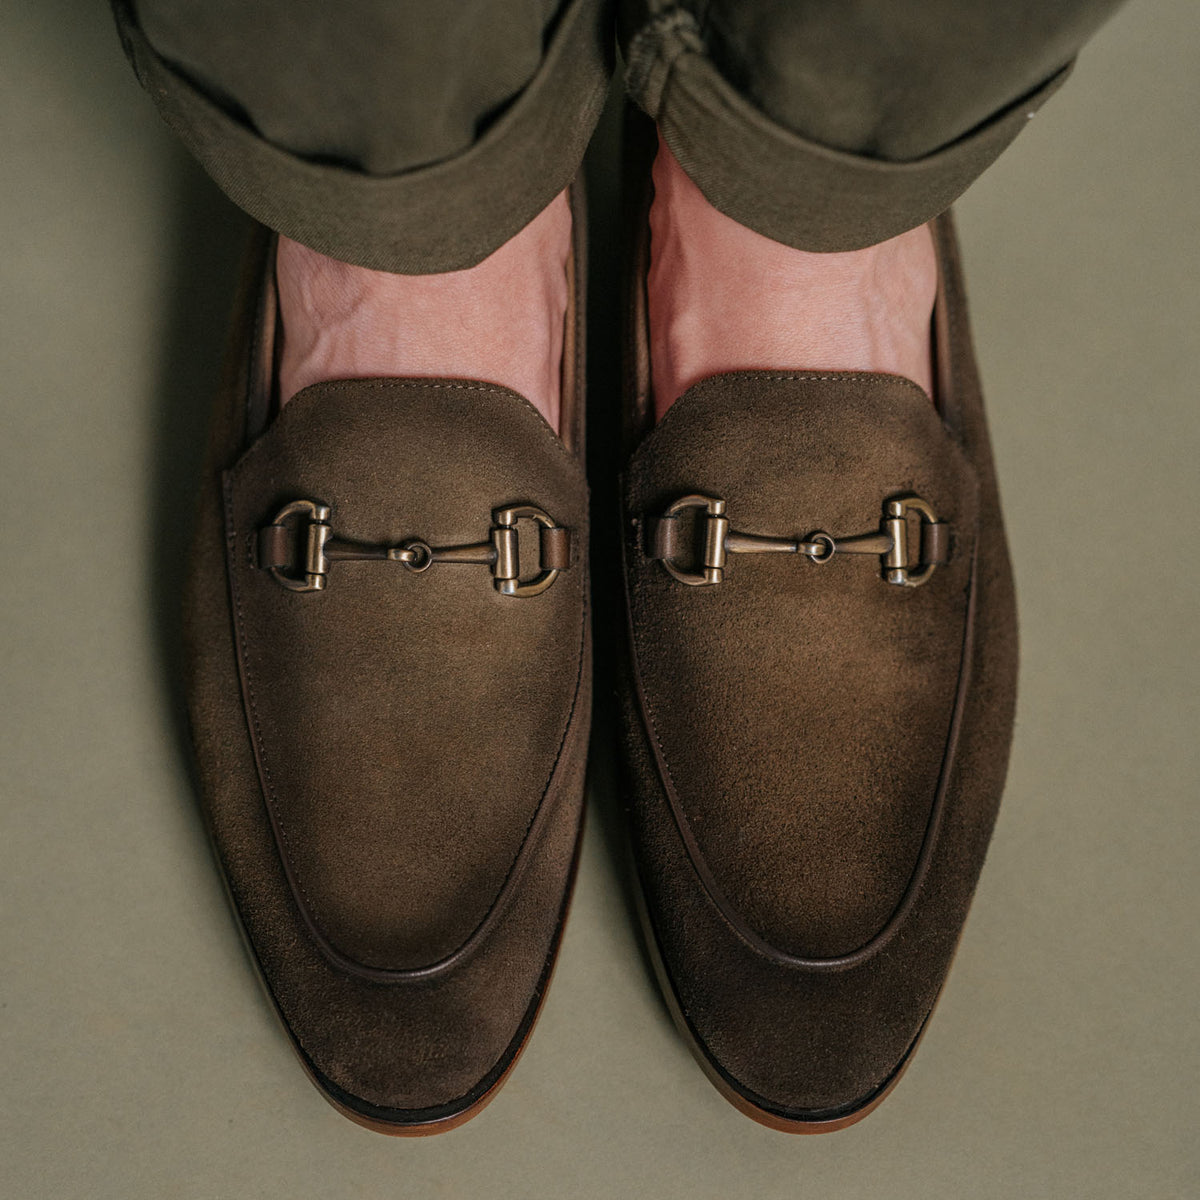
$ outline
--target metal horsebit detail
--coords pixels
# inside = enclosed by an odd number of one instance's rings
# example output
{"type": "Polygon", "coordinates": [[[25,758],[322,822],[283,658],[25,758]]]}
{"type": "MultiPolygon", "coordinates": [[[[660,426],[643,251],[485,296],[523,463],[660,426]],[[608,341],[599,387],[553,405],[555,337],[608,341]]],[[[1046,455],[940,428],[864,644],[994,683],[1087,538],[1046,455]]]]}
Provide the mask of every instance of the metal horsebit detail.
{"type": "Polygon", "coordinates": [[[728,553],[792,553],[804,556],[816,564],[828,563],[837,554],[880,555],[887,583],[912,588],[925,584],[937,566],[950,561],[949,524],[939,521],[931,505],[916,494],[886,499],[879,532],[849,537],[835,537],[821,530],[802,538],[785,538],[732,531],[724,499],[691,493],[676,500],[660,515],[647,521],[647,556],[659,560],[670,575],[683,584],[698,586],[722,583],[728,553]],[[697,542],[697,569],[687,569],[677,561],[680,550],[679,516],[697,509],[703,512],[703,531],[697,542]],[[920,518],[920,536],[913,538],[908,519],[911,514],[920,518]]]}
{"type": "Polygon", "coordinates": [[[394,545],[360,543],[335,536],[330,522],[331,506],[304,498],[285,505],[258,534],[258,567],[268,570],[276,582],[291,591],[314,592],[325,589],[331,564],[340,561],[382,561],[398,563],[414,573],[422,573],[435,564],[468,564],[489,566],[496,590],[505,596],[530,597],[546,591],[570,562],[570,529],[560,526],[541,508],[527,504],[511,505],[494,511],[488,539],[475,544],[435,547],[416,537],[394,545]],[[538,570],[531,578],[522,578],[518,525],[523,520],[531,520],[539,527],[538,570]]]}

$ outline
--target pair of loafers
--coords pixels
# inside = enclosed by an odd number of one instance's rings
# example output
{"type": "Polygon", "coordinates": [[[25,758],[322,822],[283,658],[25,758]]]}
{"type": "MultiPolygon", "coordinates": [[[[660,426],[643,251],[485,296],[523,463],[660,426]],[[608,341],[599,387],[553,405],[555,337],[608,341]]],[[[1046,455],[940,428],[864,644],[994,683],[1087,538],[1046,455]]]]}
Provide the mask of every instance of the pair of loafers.
{"type": "MultiPolygon", "coordinates": [[[[419,1135],[459,1125],[490,1101],[520,1055],[545,996],[566,917],[582,827],[592,679],[584,429],[584,225],[578,210],[564,360],[562,434],[514,391],[466,379],[372,379],[313,384],[280,408],[274,395],[274,240],[263,230],[249,258],[205,474],[184,611],[189,708],[203,808],[225,883],[259,975],[302,1063],[323,1094],[349,1118],[386,1133],[419,1135]]],[[[812,1132],[851,1123],[879,1103],[912,1055],[949,967],[995,818],[1011,733],[1016,648],[1012,584],[951,226],[938,220],[937,403],[899,377],[843,372],[743,372],[702,380],[652,425],[645,318],[645,206],[635,241],[621,518],[627,622],[620,691],[630,828],[648,943],[675,1018],[713,1082],[744,1112],[776,1128],[812,1132]]],[[[632,172],[648,204],[648,157],[634,154],[632,172]]]]}

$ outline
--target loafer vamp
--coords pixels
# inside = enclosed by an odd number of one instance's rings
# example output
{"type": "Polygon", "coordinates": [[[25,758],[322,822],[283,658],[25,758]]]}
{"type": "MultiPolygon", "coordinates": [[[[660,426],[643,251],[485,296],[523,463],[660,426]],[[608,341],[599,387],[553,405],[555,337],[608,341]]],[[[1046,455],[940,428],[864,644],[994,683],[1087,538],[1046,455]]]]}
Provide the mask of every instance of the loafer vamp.
{"type": "Polygon", "coordinates": [[[961,679],[978,517],[978,490],[974,470],[923,392],[898,377],[866,374],[749,372],[706,379],[683,396],[634,454],[627,476],[627,513],[643,521],[628,530],[627,558],[634,657],[645,725],[666,799],[692,864],[717,908],[750,938],[786,955],[820,959],[852,954],[876,936],[900,906],[914,877],[943,775],[961,679]],[[801,539],[821,529],[838,538],[878,531],[886,499],[916,492],[952,530],[953,552],[922,587],[908,588],[886,584],[879,556],[843,554],[819,565],[795,553],[731,554],[719,585],[685,587],[645,553],[645,519],[687,492],[724,498],[732,530],[801,539]]]}
{"type": "Polygon", "coordinates": [[[459,952],[517,883],[548,798],[553,799],[564,740],[578,702],[585,643],[581,546],[586,545],[586,490],[579,467],[528,403],[502,388],[463,381],[367,380],[316,385],[297,395],[224,477],[224,524],[242,695],[264,801],[298,908],[322,948],[343,965],[386,971],[426,968],[459,952]],[[576,562],[543,593],[530,598],[500,595],[486,565],[438,563],[419,573],[396,561],[336,561],[319,593],[290,591],[256,561],[258,533],[285,504],[305,497],[329,506],[336,537],[387,546],[418,538],[435,547],[486,543],[497,507],[534,503],[573,532],[576,562]]]}
{"type": "Polygon", "coordinates": [[[325,1092],[370,1118],[420,1125],[459,1112],[487,1093],[526,1037],[544,991],[562,925],[578,839],[590,700],[584,688],[563,748],[564,770],[543,802],[547,816],[531,838],[533,854],[511,900],[472,953],[432,977],[388,981],[341,968],[318,946],[287,878],[264,800],[240,696],[239,673],[228,610],[221,493],[214,485],[203,497],[194,545],[186,628],[192,731],[205,814],[218,858],[256,967],[296,1049],[325,1092]]]}

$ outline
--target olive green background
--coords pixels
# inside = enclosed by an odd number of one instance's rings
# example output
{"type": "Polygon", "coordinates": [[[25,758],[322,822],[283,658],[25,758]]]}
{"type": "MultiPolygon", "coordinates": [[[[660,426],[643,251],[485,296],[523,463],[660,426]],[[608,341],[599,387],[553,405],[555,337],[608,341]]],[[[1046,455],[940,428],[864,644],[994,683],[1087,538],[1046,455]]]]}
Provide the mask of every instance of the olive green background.
{"type": "MultiPolygon", "coordinates": [[[[592,824],[556,983],[527,1054],[491,1108],[457,1132],[416,1141],[381,1138],[340,1119],[307,1082],[252,979],[194,810],[172,676],[174,616],[201,428],[217,375],[242,221],[162,129],[124,62],[104,6],[43,0],[0,19],[1,224],[0,291],[0,815],[0,1192],[7,1196],[128,1200],[219,1197],[830,1198],[1192,1197],[1198,1193],[1200,744],[1200,549],[1200,203],[1200,13],[1190,0],[1135,0],[1098,35],[1068,86],[959,206],[967,269],[1018,574],[1024,663],[1017,738],[1006,801],[957,963],[922,1050],[892,1097],[864,1123],[839,1134],[800,1139],[755,1126],[718,1098],[673,1031],[641,956],[622,873],[608,741],[598,735],[592,824]]],[[[613,394],[612,162],[595,159],[596,384],[597,424],[613,394]]],[[[611,118],[595,149],[612,153],[611,118]]]]}

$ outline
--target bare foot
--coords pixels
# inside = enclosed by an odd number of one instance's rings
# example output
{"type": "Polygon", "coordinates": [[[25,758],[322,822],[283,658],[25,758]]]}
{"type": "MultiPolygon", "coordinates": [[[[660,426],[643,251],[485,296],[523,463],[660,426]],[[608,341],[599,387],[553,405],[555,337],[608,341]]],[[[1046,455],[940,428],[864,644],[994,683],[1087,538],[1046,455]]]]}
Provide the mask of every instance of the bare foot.
{"type": "Polygon", "coordinates": [[[456,376],[503,385],[523,394],[558,430],[563,332],[568,295],[566,265],[571,249],[572,214],[564,191],[525,228],[478,265],[470,269],[435,275],[401,275],[361,268],[334,260],[281,236],[275,263],[284,336],[280,364],[280,395],[284,403],[309,384],[338,378],[456,376]]]}
{"type": "Polygon", "coordinates": [[[823,254],[794,250],[745,228],[710,205],[667,148],[661,143],[653,168],[655,195],[650,214],[649,312],[653,385],[658,418],[692,384],[715,373],[748,369],[816,369],[890,372],[910,378],[932,395],[930,324],[937,286],[937,265],[931,233],[923,226],[858,252],[823,254]]]}

